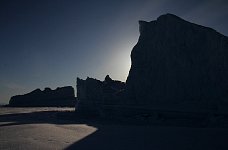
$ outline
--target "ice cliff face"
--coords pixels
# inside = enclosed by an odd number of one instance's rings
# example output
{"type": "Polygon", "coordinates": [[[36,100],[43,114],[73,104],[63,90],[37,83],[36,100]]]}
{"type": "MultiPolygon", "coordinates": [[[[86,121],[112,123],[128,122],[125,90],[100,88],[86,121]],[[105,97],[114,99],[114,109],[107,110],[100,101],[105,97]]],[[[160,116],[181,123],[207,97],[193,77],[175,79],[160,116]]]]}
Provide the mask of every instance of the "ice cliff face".
{"type": "Polygon", "coordinates": [[[131,54],[132,65],[126,83],[128,99],[133,103],[139,105],[153,105],[183,104],[193,104],[201,109],[200,107],[215,109],[217,109],[219,104],[226,104],[228,101],[228,38],[222,35],[211,28],[205,27],[188,22],[172,14],[167,14],[161,16],[154,21],[149,22],[139,21],[140,29],[140,36],[138,42],[134,47],[131,54]]]}

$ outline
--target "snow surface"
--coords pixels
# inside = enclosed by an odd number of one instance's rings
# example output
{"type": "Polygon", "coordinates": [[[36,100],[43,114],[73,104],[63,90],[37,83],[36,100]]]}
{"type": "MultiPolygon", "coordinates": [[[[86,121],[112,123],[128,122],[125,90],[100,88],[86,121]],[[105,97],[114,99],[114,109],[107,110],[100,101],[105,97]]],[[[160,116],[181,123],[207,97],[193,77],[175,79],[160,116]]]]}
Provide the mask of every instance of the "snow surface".
{"type": "Polygon", "coordinates": [[[0,150],[11,149],[27,150],[34,149],[75,149],[80,150],[95,149],[99,150],[103,149],[108,150],[125,150],[129,149],[134,150],[138,149],[163,150],[228,150],[228,128],[192,128],[188,127],[154,126],[145,124],[141,125],[114,123],[104,123],[101,121],[95,122],[84,119],[85,120],[77,119],[77,117],[73,119],[74,109],[72,108],[5,108],[0,108],[0,150]]]}

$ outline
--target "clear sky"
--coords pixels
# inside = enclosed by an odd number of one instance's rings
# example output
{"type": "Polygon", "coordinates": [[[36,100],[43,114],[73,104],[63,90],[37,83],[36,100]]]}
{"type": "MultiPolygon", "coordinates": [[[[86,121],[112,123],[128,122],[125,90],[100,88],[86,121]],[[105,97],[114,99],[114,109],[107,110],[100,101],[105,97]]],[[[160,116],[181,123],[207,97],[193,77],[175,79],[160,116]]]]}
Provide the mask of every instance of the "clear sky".
{"type": "Polygon", "coordinates": [[[131,62],[130,59],[130,53],[133,47],[137,42],[139,34],[138,25],[138,20],[152,21],[162,14],[172,13],[192,22],[213,28],[224,35],[228,35],[228,0],[120,0],[0,0],[0,103],[8,103],[11,96],[19,94],[24,94],[38,88],[50,87],[54,89],[58,87],[72,85],[75,89],[76,81],[76,76],[85,79],[87,76],[103,80],[108,73],[113,79],[126,81],[131,62]]]}

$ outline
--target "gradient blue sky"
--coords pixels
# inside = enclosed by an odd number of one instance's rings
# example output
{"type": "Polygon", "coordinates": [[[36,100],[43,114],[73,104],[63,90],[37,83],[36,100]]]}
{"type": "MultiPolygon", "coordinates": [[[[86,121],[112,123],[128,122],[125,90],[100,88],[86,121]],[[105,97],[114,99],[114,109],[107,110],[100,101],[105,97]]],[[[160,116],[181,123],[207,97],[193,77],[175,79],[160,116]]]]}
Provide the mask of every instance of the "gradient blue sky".
{"type": "Polygon", "coordinates": [[[14,95],[27,93],[37,88],[51,87],[53,90],[57,87],[70,85],[75,88],[76,77],[85,78],[88,76],[103,80],[108,73],[113,79],[125,81],[127,77],[130,66],[130,53],[133,47],[136,43],[139,35],[138,26],[138,20],[144,20],[149,21],[154,20],[162,14],[169,13],[175,14],[189,21],[206,26],[212,27],[224,35],[228,35],[228,2],[225,0],[195,0],[191,1],[177,0],[0,0],[0,103],[8,103],[10,97],[14,95]]]}

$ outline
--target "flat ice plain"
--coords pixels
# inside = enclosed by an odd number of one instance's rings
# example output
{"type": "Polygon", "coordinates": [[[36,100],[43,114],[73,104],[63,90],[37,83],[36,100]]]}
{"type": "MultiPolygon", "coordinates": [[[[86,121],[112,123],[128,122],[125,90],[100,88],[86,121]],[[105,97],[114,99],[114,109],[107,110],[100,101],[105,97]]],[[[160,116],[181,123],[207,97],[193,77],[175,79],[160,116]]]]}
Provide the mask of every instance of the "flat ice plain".
{"type": "Polygon", "coordinates": [[[48,108],[14,108],[0,107],[0,149],[3,150],[9,149],[22,150],[33,150],[40,149],[49,150],[56,149],[54,150],[62,149],[71,150],[69,149],[83,150],[87,150],[91,149],[96,150],[129,150],[127,149],[136,150],[140,149],[143,150],[215,150],[228,150],[228,128],[198,128],[186,127],[156,126],[144,124],[143,125],[123,124],[117,122],[97,121],[86,119],[77,118],[74,114],[74,108],[56,108],[52,107],[48,108]]]}

